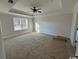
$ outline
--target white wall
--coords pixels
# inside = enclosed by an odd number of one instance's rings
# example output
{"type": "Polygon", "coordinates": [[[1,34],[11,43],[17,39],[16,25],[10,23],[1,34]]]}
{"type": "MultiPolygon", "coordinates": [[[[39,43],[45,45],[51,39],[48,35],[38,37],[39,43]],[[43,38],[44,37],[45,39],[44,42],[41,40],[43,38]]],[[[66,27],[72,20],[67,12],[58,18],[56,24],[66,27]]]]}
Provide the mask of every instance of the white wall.
{"type": "MultiPolygon", "coordinates": [[[[17,17],[15,16],[7,14],[0,14],[1,25],[2,31],[2,37],[5,38],[6,38],[18,35],[23,34],[29,32],[33,31],[32,30],[32,19],[31,18],[27,18],[29,21],[29,29],[27,30],[14,31],[13,21],[13,17],[17,17]]],[[[19,17],[18,15],[17,18],[18,17],[19,17]]],[[[20,16],[20,17],[21,17],[22,16],[20,16]]]]}
{"type": "Polygon", "coordinates": [[[39,29],[39,33],[40,32],[48,34],[54,35],[58,36],[56,35],[64,36],[70,38],[71,27],[72,19],[72,14],[60,14],[56,15],[47,16],[39,17],[41,16],[37,17],[36,18],[35,20],[39,29]]]}

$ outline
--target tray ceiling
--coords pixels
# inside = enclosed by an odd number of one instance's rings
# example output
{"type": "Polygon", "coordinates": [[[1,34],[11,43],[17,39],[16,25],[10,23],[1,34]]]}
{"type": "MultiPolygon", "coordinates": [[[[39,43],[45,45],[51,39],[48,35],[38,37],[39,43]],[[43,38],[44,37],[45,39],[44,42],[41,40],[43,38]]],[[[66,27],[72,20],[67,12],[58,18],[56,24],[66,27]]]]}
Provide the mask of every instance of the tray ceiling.
{"type": "Polygon", "coordinates": [[[73,7],[75,4],[77,0],[14,0],[14,3],[13,4],[9,4],[8,1],[9,0],[0,0],[0,11],[3,12],[8,12],[12,10],[12,11],[17,9],[18,10],[25,12],[27,13],[25,14],[32,14],[31,10],[32,11],[30,8],[32,8],[34,6],[38,7],[36,8],[41,8],[42,12],[42,14],[46,13],[50,13],[53,12],[51,13],[58,11],[62,10],[60,11],[64,10],[62,11],[68,11],[68,12],[72,11],[73,7]]]}

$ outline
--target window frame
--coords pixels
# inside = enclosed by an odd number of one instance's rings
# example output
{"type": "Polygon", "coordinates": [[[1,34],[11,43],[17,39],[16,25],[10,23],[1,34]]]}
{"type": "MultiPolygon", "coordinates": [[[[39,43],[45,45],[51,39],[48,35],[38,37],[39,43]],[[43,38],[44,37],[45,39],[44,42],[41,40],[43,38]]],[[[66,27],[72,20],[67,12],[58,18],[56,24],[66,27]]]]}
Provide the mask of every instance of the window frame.
{"type": "MultiPolygon", "coordinates": [[[[25,18],[21,17],[13,17],[13,26],[14,31],[19,31],[28,30],[29,26],[29,22],[28,18],[23,17],[25,18]],[[15,30],[15,25],[14,21],[15,23],[14,19],[17,19],[15,18],[21,19],[20,22],[22,19],[26,19],[27,23],[26,24],[27,28],[24,28],[24,29],[21,27],[23,29],[15,30]]],[[[21,25],[20,24],[20,26],[21,26],[21,25]]]]}

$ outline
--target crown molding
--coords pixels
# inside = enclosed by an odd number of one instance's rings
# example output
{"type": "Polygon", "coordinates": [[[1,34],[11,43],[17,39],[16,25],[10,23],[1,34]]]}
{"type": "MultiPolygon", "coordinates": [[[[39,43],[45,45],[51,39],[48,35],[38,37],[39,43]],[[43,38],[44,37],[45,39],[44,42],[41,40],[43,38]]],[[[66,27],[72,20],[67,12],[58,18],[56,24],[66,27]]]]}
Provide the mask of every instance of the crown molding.
{"type": "Polygon", "coordinates": [[[68,14],[72,14],[74,12],[70,11],[60,10],[62,11],[58,11],[45,14],[37,15],[34,17],[40,17],[38,16],[42,17],[45,16],[49,16],[54,15],[52,16],[57,15],[68,14]]]}

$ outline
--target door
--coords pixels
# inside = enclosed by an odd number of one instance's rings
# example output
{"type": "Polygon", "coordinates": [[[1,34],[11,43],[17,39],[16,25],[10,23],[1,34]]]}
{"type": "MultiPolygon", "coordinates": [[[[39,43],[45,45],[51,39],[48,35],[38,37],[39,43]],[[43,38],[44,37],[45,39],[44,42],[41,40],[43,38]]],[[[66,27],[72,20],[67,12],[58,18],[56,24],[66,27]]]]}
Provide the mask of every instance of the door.
{"type": "Polygon", "coordinates": [[[1,26],[0,28],[0,59],[7,59],[5,57],[5,53],[3,41],[1,38],[1,26]]]}

